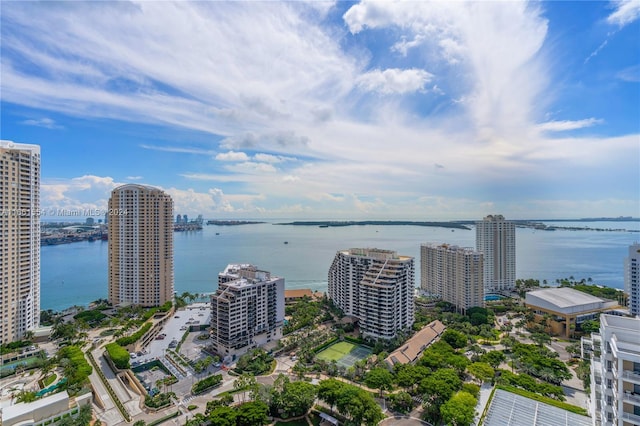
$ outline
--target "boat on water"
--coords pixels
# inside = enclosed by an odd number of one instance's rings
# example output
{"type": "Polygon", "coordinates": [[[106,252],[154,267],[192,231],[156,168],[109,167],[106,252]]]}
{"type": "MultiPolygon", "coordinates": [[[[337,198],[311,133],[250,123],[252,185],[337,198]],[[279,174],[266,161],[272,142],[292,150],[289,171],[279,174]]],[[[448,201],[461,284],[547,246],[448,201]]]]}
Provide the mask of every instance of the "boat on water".
{"type": "Polygon", "coordinates": [[[288,244],[288,241],[285,241],[284,244],[288,244]]]}

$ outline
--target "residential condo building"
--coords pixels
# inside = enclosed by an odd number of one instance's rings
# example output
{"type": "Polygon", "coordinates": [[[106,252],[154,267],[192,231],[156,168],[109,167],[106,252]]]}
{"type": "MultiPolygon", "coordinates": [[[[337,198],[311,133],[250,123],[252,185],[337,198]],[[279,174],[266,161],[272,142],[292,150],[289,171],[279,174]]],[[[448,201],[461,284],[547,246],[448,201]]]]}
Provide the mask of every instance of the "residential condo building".
{"type": "Polygon", "coordinates": [[[470,248],[462,248],[454,245],[442,244],[422,244],[421,249],[421,288],[428,293],[440,297],[444,301],[454,304],[459,311],[463,312],[472,307],[484,307],[483,260],[483,254],[470,248]]]}
{"type": "Polygon", "coordinates": [[[345,314],[358,319],[361,333],[364,337],[379,339],[393,339],[399,331],[409,329],[414,323],[414,303],[415,275],[414,258],[409,256],[400,256],[394,251],[375,249],[352,248],[347,250],[338,251],[331,265],[328,276],[328,296],[345,314]]]}
{"type": "Polygon", "coordinates": [[[108,298],[113,305],[139,305],[148,307],[159,306],[173,299],[174,289],[173,238],[173,203],[171,197],[160,189],[148,186],[128,183],[113,190],[108,205],[108,245],[109,249],[108,262],[108,298]]]}
{"type": "Polygon", "coordinates": [[[222,272],[218,276],[218,288],[211,298],[211,336],[215,350],[226,360],[234,360],[249,350],[280,339],[282,334],[285,306],[284,290],[285,282],[284,278],[272,276],[269,272],[257,269],[255,265],[245,264],[231,264],[222,272]]]}
{"type": "Polygon", "coordinates": [[[640,318],[633,318],[604,314],[600,318],[600,334],[593,333],[590,339],[582,338],[583,352],[587,346],[591,355],[591,399],[590,410],[594,426],[634,426],[640,424],[640,338],[640,318]]]}
{"type": "Polygon", "coordinates": [[[19,144],[8,141],[0,141],[0,329],[0,345],[21,339],[25,333],[38,327],[40,314],[40,173],[41,162],[39,145],[19,144]]]}
{"type": "Polygon", "coordinates": [[[629,295],[629,309],[631,314],[637,317],[640,317],[640,243],[635,243],[629,247],[629,256],[625,258],[624,269],[625,292],[629,295]]]}
{"type": "Polygon", "coordinates": [[[488,215],[481,221],[476,222],[476,250],[483,253],[484,257],[484,280],[485,294],[507,292],[515,289],[516,273],[516,246],[515,225],[513,222],[505,220],[502,215],[488,215]]]}

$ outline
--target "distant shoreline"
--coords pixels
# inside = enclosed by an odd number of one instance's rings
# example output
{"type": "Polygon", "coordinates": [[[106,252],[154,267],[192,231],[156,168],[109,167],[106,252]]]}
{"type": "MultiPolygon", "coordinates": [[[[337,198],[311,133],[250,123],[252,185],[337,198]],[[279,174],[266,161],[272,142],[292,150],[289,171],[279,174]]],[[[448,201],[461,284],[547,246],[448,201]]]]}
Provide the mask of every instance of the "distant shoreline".
{"type": "Polygon", "coordinates": [[[323,228],[328,227],[362,226],[372,225],[375,226],[413,226],[440,227],[467,230],[472,230],[464,224],[457,222],[431,222],[409,221],[293,221],[295,222],[279,223],[274,223],[274,225],[310,226],[315,226],[323,228]]]}

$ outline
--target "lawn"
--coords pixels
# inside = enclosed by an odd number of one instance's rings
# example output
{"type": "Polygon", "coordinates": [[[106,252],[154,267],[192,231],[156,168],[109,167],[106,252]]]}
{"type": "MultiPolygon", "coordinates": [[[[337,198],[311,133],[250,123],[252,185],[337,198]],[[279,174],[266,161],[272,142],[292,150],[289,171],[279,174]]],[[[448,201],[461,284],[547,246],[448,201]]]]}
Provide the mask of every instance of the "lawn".
{"type": "Polygon", "coordinates": [[[357,345],[346,341],[342,341],[335,344],[329,347],[317,354],[317,358],[324,360],[328,362],[334,361],[338,361],[346,355],[350,353],[357,345]]]}

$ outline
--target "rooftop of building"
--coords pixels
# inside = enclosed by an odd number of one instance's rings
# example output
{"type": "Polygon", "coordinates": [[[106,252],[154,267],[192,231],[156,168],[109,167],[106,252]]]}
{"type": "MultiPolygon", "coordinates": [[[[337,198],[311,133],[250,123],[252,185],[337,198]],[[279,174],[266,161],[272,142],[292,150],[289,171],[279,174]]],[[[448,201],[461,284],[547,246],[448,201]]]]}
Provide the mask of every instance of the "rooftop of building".
{"type": "Polygon", "coordinates": [[[609,327],[613,327],[626,330],[638,332],[640,333],[640,318],[635,317],[626,317],[614,315],[603,314],[600,318],[600,322],[604,325],[609,327]]]}
{"type": "Polygon", "coordinates": [[[64,401],[68,404],[69,396],[66,390],[65,391],[59,392],[28,403],[23,402],[2,407],[2,422],[10,422],[14,419],[28,412],[35,412],[44,407],[64,401]]]}
{"type": "Polygon", "coordinates": [[[351,248],[349,249],[341,250],[338,252],[346,255],[353,256],[368,257],[373,259],[388,260],[398,260],[405,261],[413,258],[414,257],[403,255],[398,255],[396,251],[383,249],[373,248],[351,248]]]}
{"type": "Polygon", "coordinates": [[[444,324],[437,320],[430,323],[424,327],[399,348],[390,354],[386,359],[387,363],[392,365],[398,363],[405,364],[414,362],[425,349],[439,337],[446,328],[444,324]]]}
{"type": "Polygon", "coordinates": [[[483,425],[488,426],[541,426],[545,425],[564,426],[592,426],[592,418],[578,414],[522,396],[500,389],[496,389],[487,412],[483,425]]]}
{"type": "Polygon", "coordinates": [[[314,296],[313,290],[309,289],[291,289],[289,290],[285,290],[284,292],[285,298],[301,298],[305,297],[305,296],[310,298],[314,296]]]}
{"type": "MultiPolygon", "coordinates": [[[[599,298],[571,288],[565,287],[559,287],[557,288],[550,288],[534,290],[527,293],[527,297],[532,296],[536,297],[550,304],[560,308],[564,308],[595,303],[602,303],[606,301],[605,299],[599,298]]],[[[528,299],[526,303],[530,303],[528,299]]]]}
{"type": "Polygon", "coordinates": [[[425,243],[420,246],[431,248],[441,248],[445,250],[452,251],[468,253],[472,253],[479,254],[474,248],[468,247],[462,247],[445,243],[425,243]]]}

